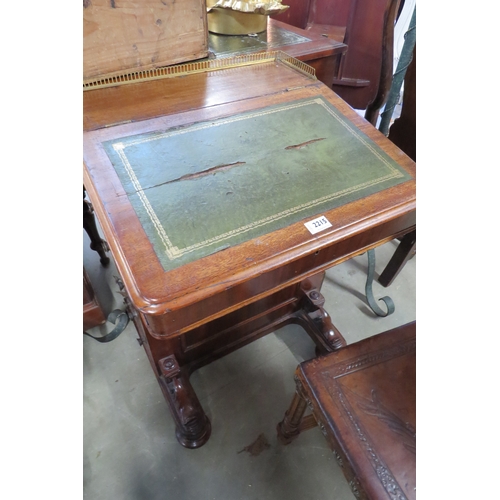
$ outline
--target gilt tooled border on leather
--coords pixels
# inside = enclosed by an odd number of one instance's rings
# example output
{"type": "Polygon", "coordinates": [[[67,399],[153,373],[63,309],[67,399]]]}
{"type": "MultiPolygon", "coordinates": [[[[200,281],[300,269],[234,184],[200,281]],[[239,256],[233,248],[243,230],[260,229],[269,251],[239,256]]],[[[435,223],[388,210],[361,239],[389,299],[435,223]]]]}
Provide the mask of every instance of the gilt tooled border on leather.
{"type": "Polygon", "coordinates": [[[117,141],[112,144],[113,149],[119,157],[130,180],[164,247],[165,253],[171,261],[194,251],[205,248],[216,243],[226,241],[235,236],[242,234],[292,215],[344,196],[382,183],[392,179],[404,178],[405,174],[389,162],[370,141],[365,139],[362,133],[350,125],[344,122],[334,109],[323,98],[319,97],[270,109],[266,109],[218,120],[214,122],[198,124],[185,128],[147,136],[125,142],[117,141]],[[365,182],[296,206],[219,235],[183,248],[179,248],[173,244],[143,189],[125,153],[126,147],[157,140],[163,137],[188,133],[193,130],[222,125],[282,111],[288,109],[305,106],[318,103],[333,117],[372,152],[388,169],[387,174],[365,182]]]}

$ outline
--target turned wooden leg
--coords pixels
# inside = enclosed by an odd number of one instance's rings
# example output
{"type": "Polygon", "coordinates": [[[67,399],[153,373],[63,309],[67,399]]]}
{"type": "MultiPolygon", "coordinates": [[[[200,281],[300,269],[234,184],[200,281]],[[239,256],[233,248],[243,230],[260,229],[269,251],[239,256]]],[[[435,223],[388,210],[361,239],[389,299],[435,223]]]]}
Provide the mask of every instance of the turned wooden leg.
{"type": "Polygon", "coordinates": [[[159,365],[161,375],[159,379],[164,388],[171,411],[176,424],[176,437],[180,444],[188,448],[199,448],[208,441],[211,431],[211,424],[202,407],[190,382],[188,377],[180,368],[174,355],[170,355],[160,360],[159,365]]]}
{"type": "Polygon", "coordinates": [[[103,266],[107,266],[110,261],[106,254],[109,248],[105,240],[102,240],[97,229],[95,218],[91,204],[85,199],[85,187],[83,193],[84,200],[83,201],[83,226],[91,241],[90,248],[98,253],[100,257],[100,261],[103,266]]]}
{"type": "Polygon", "coordinates": [[[304,417],[304,414],[307,406],[312,412],[312,405],[305,396],[303,392],[303,388],[297,375],[298,368],[294,378],[296,383],[296,390],[290,406],[286,412],[284,418],[277,426],[277,435],[278,439],[282,444],[287,445],[297,437],[303,431],[316,427],[318,424],[313,414],[304,417]]]}
{"type": "Polygon", "coordinates": [[[283,444],[288,444],[296,438],[301,433],[300,425],[306,409],[307,405],[306,401],[296,392],[289,408],[286,412],[284,418],[277,426],[277,432],[278,440],[283,444]]]}

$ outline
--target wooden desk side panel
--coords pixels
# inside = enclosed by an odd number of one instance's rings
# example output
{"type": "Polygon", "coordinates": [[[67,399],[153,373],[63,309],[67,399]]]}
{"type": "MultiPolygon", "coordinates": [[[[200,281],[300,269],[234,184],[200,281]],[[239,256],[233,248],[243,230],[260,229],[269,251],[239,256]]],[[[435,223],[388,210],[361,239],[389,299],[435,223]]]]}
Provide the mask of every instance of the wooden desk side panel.
{"type": "Polygon", "coordinates": [[[155,68],[203,58],[208,55],[208,35],[204,0],[143,0],[139,2],[131,0],[84,0],[83,5],[83,80],[99,76],[155,68]]]}

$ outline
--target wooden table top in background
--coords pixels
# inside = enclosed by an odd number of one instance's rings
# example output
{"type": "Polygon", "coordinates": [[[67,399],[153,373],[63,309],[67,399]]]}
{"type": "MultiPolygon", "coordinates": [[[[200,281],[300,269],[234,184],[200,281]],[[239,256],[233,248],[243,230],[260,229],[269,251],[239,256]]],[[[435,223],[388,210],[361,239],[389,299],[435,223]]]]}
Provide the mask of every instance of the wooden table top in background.
{"type": "Polygon", "coordinates": [[[269,18],[267,31],[252,36],[246,35],[222,35],[208,32],[209,52],[218,58],[232,56],[260,51],[282,51],[302,61],[306,61],[344,53],[347,49],[347,45],[336,40],[316,34],[282,22],[275,19],[269,18]]]}

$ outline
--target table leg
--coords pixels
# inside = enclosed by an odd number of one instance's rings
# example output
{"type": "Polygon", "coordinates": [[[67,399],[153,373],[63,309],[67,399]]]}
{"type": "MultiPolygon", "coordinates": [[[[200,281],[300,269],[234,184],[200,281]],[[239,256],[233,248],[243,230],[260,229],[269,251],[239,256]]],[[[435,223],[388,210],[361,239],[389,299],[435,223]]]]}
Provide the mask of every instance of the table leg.
{"type": "Polygon", "coordinates": [[[91,204],[85,198],[85,187],[83,190],[83,226],[91,241],[90,248],[98,253],[100,257],[100,261],[103,266],[108,266],[110,260],[105,253],[110,250],[106,241],[101,238],[97,229],[95,218],[91,204]]]}
{"type": "Polygon", "coordinates": [[[145,317],[131,306],[131,315],[139,336],[138,342],[145,350],[164,397],[168,405],[176,427],[176,437],[180,444],[187,448],[199,448],[207,442],[211,433],[211,425],[189,380],[190,370],[190,364],[182,359],[183,355],[182,340],[178,337],[159,340],[151,336],[145,317]]]}
{"type": "Polygon", "coordinates": [[[325,301],[324,296],[320,293],[319,288],[306,289],[303,285],[302,290],[303,296],[300,309],[296,312],[297,321],[306,331],[315,342],[317,346],[317,354],[323,354],[337,350],[346,345],[346,341],[338,329],[334,326],[328,313],[323,307],[325,301]]]}
{"type": "Polygon", "coordinates": [[[368,262],[367,280],[365,286],[365,294],[369,306],[376,315],[381,317],[385,317],[392,314],[395,310],[395,306],[393,301],[388,295],[377,300],[384,302],[386,306],[386,310],[382,309],[378,304],[374,296],[372,286],[374,278],[375,268],[375,249],[367,250],[368,262]]]}
{"type": "Polygon", "coordinates": [[[161,371],[161,375],[159,379],[165,394],[176,424],[176,437],[180,444],[188,448],[198,448],[207,442],[210,436],[211,430],[211,424],[202,407],[190,382],[188,377],[180,368],[174,355],[170,355],[160,360],[159,365],[161,371]]]}
{"type": "Polygon", "coordinates": [[[407,234],[401,239],[400,243],[383,272],[380,275],[378,279],[379,283],[386,287],[390,286],[408,260],[409,260],[416,254],[416,231],[407,234]]]}

